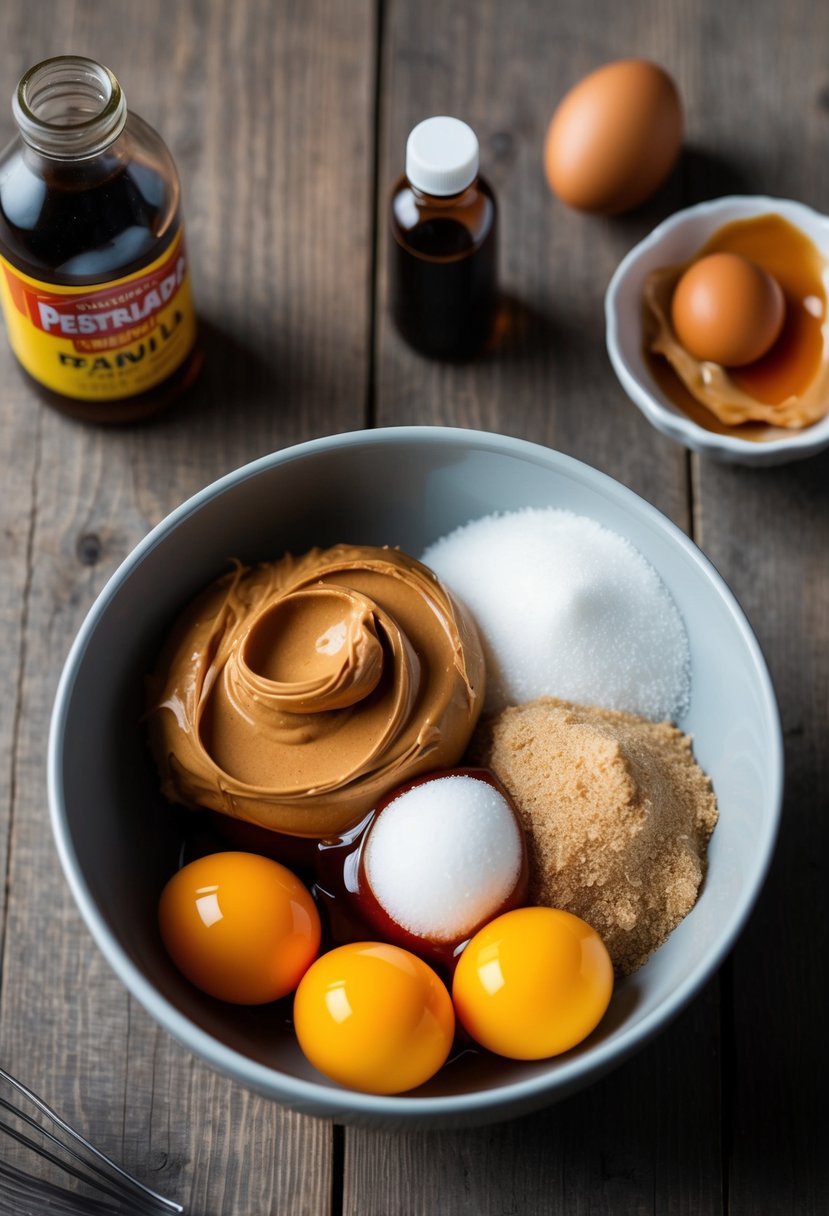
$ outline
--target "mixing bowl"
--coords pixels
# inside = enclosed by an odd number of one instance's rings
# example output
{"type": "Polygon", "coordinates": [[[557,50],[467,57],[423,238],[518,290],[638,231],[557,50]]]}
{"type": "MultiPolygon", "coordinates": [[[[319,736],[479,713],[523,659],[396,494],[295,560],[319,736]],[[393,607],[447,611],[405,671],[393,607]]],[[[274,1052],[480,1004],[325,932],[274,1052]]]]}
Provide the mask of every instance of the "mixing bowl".
{"type": "Polygon", "coordinates": [[[98,945],[126,987],[170,1034],[221,1072],[291,1108],[340,1121],[383,1125],[460,1126],[504,1119],[556,1101],[609,1071],[664,1028],[711,977],[741,931],[766,873],[776,836],[782,785],[781,734],[774,694],[758,644],[732,593],[693,543],[649,504],[602,473],[555,451],[498,435],[447,428],[415,427],[358,432],[319,439],[265,457],[224,477],[180,506],[142,541],[112,577],[92,608],[69,654],[56,698],[50,739],[49,781],[52,824],[62,864],[75,899],[98,945]],[[268,1006],[248,1009],[223,1004],[198,992],[171,966],[155,923],[158,896],[180,857],[181,815],[163,802],[142,727],[144,681],[171,621],[192,596],[236,559],[247,563],[337,542],[398,546],[415,556],[446,531],[492,511],[551,505],[587,515],[629,539],[660,573],[684,617],[690,643],[692,675],[691,707],[679,725],[693,736],[697,759],[713,780],[721,816],[711,842],[707,879],[694,909],[644,967],[618,984],[609,1011],[597,1030],[579,1047],[549,1061],[515,1062],[484,1054],[460,1056],[417,1091],[389,1098],[348,1091],[325,1079],[303,1059],[289,1026],[268,1006]]]}

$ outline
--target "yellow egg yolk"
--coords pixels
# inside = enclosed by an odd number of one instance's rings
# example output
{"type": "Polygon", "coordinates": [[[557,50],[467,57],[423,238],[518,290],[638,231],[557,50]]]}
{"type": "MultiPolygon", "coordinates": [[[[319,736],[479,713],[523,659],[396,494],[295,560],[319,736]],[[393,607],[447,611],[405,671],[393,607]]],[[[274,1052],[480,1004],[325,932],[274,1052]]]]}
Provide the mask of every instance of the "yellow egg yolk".
{"type": "Polygon", "coordinates": [[[453,1040],[455,1020],[450,994],[435,972],[418,957],[397,946],[372,941],[346,944],[321,956],[305,973],[294,998],[294,1024],[299,1045],[310,1062],[322,1073],[345,1087],[377,1094],[396,1094],[413,1088],[427,1081],[445,1062],[453,1040]]]}
{"type": "Polygon", "coordinates": [[[178,871],[166,884],[159,903],[159,925],[163,941],[176,966],[190,981],[206,993],[231,1003],[255,1005],[273,1001],[293,991],[319,950],[321,931],[319,915],[310,892],[292,872],[277,862],[256,854],[224,851],[195,860],[178,871]]]}
{"type": "Polygon", "coordinates": [[[516,1059],[540,1059],[554,1056],[575,1046],[593,1030],[606,1011],[613,989],[613,970],[609,955],[598,933],[572,913],[546,907],[527,907],[505,913],[484,926],[470,941],[459,960],[454,976],[453,997],[457,1018],[476,1042],[499,1055],[516,1059]]]}

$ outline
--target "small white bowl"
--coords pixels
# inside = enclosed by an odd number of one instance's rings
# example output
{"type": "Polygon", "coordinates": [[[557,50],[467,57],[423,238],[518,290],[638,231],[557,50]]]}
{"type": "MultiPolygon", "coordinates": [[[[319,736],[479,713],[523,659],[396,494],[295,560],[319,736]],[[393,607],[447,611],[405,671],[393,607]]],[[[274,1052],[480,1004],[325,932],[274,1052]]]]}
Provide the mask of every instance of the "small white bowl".
{"type": "Polygon", "coordinates": [[[702,203],[678,212],[666,219],[624,257],[610,281],[605,298],[606,340],[609,357],[622,387],[652,425],[662,433],[689,448],[726,462],[758,466],[777,465],[812,456],[829,446],[829,414],[809,427],[764,440],[750,440],[707,430],[689,418],[665,396],[648,369],[642,351],[642,294],[645,281],[651,270],[689,259],[714,232],[729,222],[775,212],[804,232],[829,261],[829,218],[796,201],[762,196],[729,196],[702,203]]]}

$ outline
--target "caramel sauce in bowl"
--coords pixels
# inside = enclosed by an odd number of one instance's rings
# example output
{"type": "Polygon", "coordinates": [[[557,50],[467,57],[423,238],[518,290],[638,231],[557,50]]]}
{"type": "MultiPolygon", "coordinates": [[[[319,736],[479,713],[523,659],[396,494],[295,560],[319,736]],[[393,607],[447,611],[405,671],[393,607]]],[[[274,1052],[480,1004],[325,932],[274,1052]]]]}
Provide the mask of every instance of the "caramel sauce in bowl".
{"type": "Polygon", "coordinates": [[[829,349],[826,332],[827,264],[829,257],[829,218],[795,201],[757,196],[732,196],[703,203],[672,215],[625,256],[611,280],[605,298],[607,350],[622,387],[652,425],[674,441],[723,461],[755,465],[774,465],[809,456],[829,446],[829,349]],[[696,362],[678,344],[668,321],[660,327],[658,313],[669,313],[672,290],[683,269],[700,256],[719,251],[734,252],[757,262],[778,280],[786,298],[786,320],[781,336],[767,355],[748,366],[734,370],[696,362]]]}
{"type": "Polygon", "coordinates": [[[724,433],[739,434],[743,424],[761,422],[777,430],[808,425],[822,417],[829,407],[829,362],[824,332],[826,325],[826,265],[812,241],[777,213],[732,222],[716,232],[689,262],[652,271],[644,286],[643,347],[646,361],[673,402],[687,410],[687,395],[704,408],[693,413],[702,426],[725,425],[724,433]],[[781,334],[766,354],[745,366],[728,368],[699,361],[683,349],[670,321],[670,303],[677,282],[687,267],[704,256],[722,252],[738,254],[768,271],[784,291],[785,315],[781,334]]]}

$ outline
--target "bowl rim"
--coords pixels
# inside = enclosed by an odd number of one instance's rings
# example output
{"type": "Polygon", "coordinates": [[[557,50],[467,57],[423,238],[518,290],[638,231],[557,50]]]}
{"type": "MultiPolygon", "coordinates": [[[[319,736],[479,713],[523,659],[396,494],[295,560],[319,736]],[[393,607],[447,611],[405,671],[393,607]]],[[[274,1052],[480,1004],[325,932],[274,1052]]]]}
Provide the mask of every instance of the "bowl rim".
{"type": "Polygon", "coordinates": [[[783,739],[775,693],[761,648],[739,603],[712,563],[682,530],[650,503],[610,476],[570,456],[537,443],[492,432],[437,426],[401,426],[350,431],[309,440],[268,454],[232,470],[196,492],[156,524],[119,565],[95,599],[70,648],[57,687],[49,730],[47,769],[50,820],[58,854],[69,888],[96,944],[123,985],[170,1035],[216,1070],[270,1098],[305,1113],[352,1122],[429,1123],[433,1126],[493,1121],[557,1101],[619,1065],[676,1017],[714,974],[740,935],[762,888],[772,858],[779,825],[783,792],[783,739]],[[427,443],[452,448],[472,447],[558,468],[628,506],[668,534],[717,589],[744,640],[758,680],[763,711],[771,727],[769,746],[771,809],[744,892],[715,951],[673,991],[669,999],[634,1026],[561,1065],[551,1085],[549,1074],[527,1077],[471,1093],[428,1096],[413,1094],[381,1096],[338,1088],[333,1082],[316,1082],[290,1076],[223,1043],[179,1011],[144,974],[111,932],[83,875],[72,840],[61,781],[63,745],[74,684],[99,621],[124,581],[168,535],[206,502],[276,466],[337,449],[381,446],[391,441],[402,445],[427,443]]]}
{"type": "Polygon", "coordinates": [[[775,210],[794,222],[826,229],[826,247],[823,251],[829,261],[829,216],[806,204],[796,200],[765,195],[732,194],[697,203],[673,213],[658,224],[623,257],[609,281],[604,300],[606,349],[615,373],[628,396],[655,428],[688,448],[727,460],[754,465],[777,464],[818,454],[829,445],[829,415],[807,428],[773,440],[755,442],[707,430],[682,413],[667,406],[644,384],[629,364],[620,341],[620,314],[618,300],[627,280],[637,269],[642,259],[647,257],[680,228],[701,218],[713,221],[722,213],[733,211],[735,219],[775,210]],[[823,423],[821,434],[814,432],[823,423]]]}

